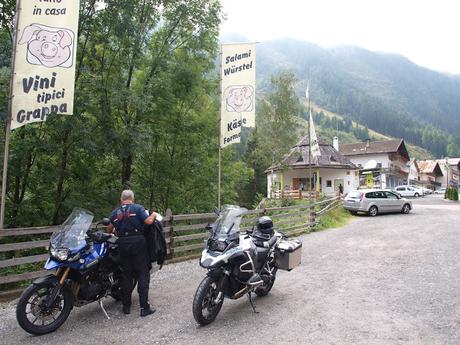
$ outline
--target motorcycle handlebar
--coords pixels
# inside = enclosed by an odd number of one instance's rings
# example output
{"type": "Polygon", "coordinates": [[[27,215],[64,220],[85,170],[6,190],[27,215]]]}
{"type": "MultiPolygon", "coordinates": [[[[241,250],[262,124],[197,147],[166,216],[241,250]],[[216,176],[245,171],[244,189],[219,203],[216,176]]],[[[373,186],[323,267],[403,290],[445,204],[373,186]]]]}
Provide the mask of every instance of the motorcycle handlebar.
{"type": "MultiPolygon", "coordinates": [[[[110,242],[114,241],[111,239],[116,236],[113,236],[113,235],[98,231],[94,232],[87,232],[88,237],[95,242],[99,243],[106,242],[110,242]]],[[[116,241],[117,238],[113,239],[116,241]]]]}

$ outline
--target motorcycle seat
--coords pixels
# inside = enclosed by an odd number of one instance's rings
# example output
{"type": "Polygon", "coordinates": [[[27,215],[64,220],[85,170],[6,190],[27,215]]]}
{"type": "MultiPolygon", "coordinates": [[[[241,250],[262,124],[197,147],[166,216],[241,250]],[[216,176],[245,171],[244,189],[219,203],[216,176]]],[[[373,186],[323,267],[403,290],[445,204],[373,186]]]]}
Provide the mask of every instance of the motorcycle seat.
{"type": "Polygon", "coordinates": [[[263,240],[259,238],[254,238],[253,236],[253,241],[257,248],[270,248],[276,243],[277,239],[277,237],[276,236],[272,236],[271,238],[263,240]]]}

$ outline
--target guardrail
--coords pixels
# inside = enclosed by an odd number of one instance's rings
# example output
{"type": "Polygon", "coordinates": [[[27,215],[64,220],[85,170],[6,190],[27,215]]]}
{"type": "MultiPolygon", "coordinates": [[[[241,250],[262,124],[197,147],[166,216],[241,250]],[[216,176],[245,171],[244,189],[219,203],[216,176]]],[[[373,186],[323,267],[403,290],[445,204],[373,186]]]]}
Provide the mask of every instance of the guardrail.
{"type": "MultiPolygon", "coordinates": [[[[59,229],[57,226],[47,227],[0,229],[0,253],[4,253],[5,259],[0,259],[0,290],[6,290],[4,285],[33,279],[44,274],[45,270],[37,270],[37,265],[44,262],[48,257],[46,247],[49,243],[49,235],[59,229]],[[8,274],[8,268],[22,266],[27,272],[8,274]],[[35,266],[29,270],[30,265],[35,266]]],[[[168,209],[164,217],[164,231],[168,249],[168,258],[167,263],[177,262],[198,257],[209,235],[205,227],[209,223],[213,222],[216,218],[216,214],[212,213],[196,214],[181,214],[175,215],[168,209]]],[[[335,197],[311,204],[282,207],[266,208],[262,205],[259,209],[251,210],[243,217],[242,230],[247,230],[251,228],[257,218],[263,215],[267,215],[273,218],[275,226],[290,236],[297,235],[310,229],[317,222],[317,217],[324,214],[341,203],[340,197],[335,197]]]]}

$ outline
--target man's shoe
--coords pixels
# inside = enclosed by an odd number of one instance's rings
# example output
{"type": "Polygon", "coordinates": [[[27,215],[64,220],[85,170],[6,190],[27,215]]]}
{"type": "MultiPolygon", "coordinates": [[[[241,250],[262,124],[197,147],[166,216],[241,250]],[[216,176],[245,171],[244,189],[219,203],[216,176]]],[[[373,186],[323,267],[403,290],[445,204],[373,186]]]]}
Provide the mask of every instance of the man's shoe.
{"type": "Polygon", "coordinates": [[[123,305],[123,306],[122,310],[124,314],[130,314],[130,305],[123,305]]]}
{"type": "Polygon", "coordinates": [[[156,309],[149,306],[148,308],[141,308],[140,315],[142,317],[143,317],[153,314],[156,310],[156,309]]]}

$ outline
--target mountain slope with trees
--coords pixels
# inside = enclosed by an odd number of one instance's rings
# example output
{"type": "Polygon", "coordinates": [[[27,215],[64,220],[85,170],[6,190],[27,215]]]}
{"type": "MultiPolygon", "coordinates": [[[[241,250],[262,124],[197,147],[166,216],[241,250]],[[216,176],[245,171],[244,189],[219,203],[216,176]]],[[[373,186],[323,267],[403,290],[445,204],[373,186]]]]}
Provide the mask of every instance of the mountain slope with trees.
{"type": "Polygon", "coordinates": [[[286,69],[294,73],[299,81],[296,87],[299,96],[304,97],[307,80],[310,80],[312,100],[321,107],[343,115],[369,128],[390,136],[404,138],[408,142],[428,149],[436,156],[460,156],[460,77],[440,73],[418,66],[402,56],[377,53],[354,47],[341,47],[326,49],[316,45],[296,40],[285,39],[260,43],[258,47],[258,84],[262,92],[267,90],[267,78],[280,69],[286,69]]]}

